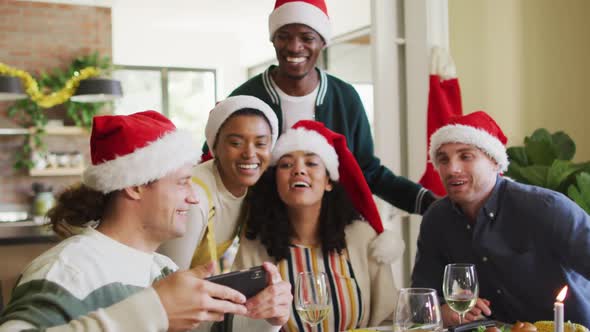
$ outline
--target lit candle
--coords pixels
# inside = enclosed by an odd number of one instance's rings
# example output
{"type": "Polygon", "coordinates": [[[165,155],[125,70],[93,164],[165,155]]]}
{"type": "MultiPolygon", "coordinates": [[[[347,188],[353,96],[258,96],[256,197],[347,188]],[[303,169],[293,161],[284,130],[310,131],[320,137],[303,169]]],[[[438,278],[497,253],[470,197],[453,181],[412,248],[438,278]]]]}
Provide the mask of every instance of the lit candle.
{"type": "Polygon", "coordinates": [[[561,290],[557,296],[554,305],[554,332],[564,332],[564,306],[563,302],[567,293],[568,287],[566,284],[561,290]]]}

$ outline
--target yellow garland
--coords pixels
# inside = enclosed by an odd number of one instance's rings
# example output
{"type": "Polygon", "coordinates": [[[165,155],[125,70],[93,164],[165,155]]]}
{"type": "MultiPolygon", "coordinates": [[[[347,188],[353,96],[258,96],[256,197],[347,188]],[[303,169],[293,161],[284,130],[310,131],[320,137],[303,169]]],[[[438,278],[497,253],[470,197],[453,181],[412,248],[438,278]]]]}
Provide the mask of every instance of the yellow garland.
{"type": "Polygon", "coordinates": [[[39,89],[37,81],[28,73],[22,70],[12,68],[0,62],[0,75],[4,75],[21,78],[26,91],[30,98],[43,108],[49,108],[66,102],[75,92],[81,80],[82,80],[92,77],[98,76],[100,72],[98,68],[94,67],[87,67],[79,71],[74,72],[74,76],[67,80],[64,87],[61,90],[47,94],[43,94],[39,89]]]}

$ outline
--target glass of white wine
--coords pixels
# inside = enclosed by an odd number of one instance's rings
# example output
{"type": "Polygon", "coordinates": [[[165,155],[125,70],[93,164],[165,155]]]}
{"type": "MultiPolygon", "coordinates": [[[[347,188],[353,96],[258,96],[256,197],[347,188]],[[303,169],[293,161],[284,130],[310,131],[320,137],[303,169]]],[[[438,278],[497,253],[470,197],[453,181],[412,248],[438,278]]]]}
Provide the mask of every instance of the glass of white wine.
{"type": "Polygon", "coordinates": [[[297,277],[296,281],[295,298],[295,307],[300,318],[312,326],[315,326],[327,317],[331,309],[331,304],[327,277],[324,272],[300,272],[297,277]]]}
{"type": "Polygon", "coordinates": [[[441,313],[437,294],[434,289],[426,288],[403,288],[399,290],[394,317],[393,332],[429,332],[442,331],[443,326],[441,313]]]}
{"type": "Polygon", "coordinates": [[[475,267],[473,264],[448,264],[445,268],[443,280],[443,291],[444,299],[451,309],[459,314],[459,324],[463,323],[465,314],[473,308],[477,300],[479,293],[479,287],[477,275],[475,267]]]}

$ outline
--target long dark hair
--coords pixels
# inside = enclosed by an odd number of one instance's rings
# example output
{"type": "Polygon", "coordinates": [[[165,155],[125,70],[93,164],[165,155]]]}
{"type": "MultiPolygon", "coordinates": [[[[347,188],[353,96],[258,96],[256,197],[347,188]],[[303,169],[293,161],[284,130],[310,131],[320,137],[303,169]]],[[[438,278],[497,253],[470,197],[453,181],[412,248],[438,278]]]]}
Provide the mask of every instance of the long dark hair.
{"type": "MultiPolygon", "coordinates": [[[[294,230],[288,218],[287,207],[278,194],[276,180],[276,167],[270,167],[261,177],[256,185],[252,187],[246,199],[246,238],[254,240],[258,238],[266,248],[269,256],[274,257],[277,261],[288,257],[289,253],[290,240],[294,234],[294,230]]],[[[333,183],[333,189],[324,193],[321,206],[319,234],[323,252],[327,253],[333,251],[340,253],[346,246],[344,229],[356,219],[359,219],[359,215],[356,211],[343,187],[338,183],[333,183]]]]}
{"type": "Polygon", "coordinates": [[[110,205],[112,198],[117,191],[106,194],[92,189],[82,184],[78,184],[68,188],[58,195],[56,206],[49,210],[47,214],[51,224],[52,229],[63,239],[75,234],[72,230],[72,227],[82,227],[91,221],[100,221],[110,205]]]}

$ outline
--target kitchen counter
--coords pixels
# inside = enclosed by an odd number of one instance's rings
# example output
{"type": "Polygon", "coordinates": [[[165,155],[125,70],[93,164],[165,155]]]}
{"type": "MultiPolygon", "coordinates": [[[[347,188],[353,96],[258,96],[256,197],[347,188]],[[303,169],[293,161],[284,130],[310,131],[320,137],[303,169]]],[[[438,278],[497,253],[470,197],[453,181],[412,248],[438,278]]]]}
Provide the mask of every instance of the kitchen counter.
{"type": "Polygon", "coordinates": [[[58,242],[59,238],[49,227],[48,225],[40,225],[30,220],[25,221],[5,222],[0,223],[0,245],[9,244],[34,243],[41,243],[58,242]]]}
{"type": "Polygon", "coordinates": [[[2,268],[0,271],[0,299],[4,299],[4,305],[10,297],[10,294],[16,283],[21,272],[32,260],[58,243],[59,240],[57,236],[45,226],[40,226],[32,221],[24,220],[26,221],[0,222],[0,260],[2,268]]]}

